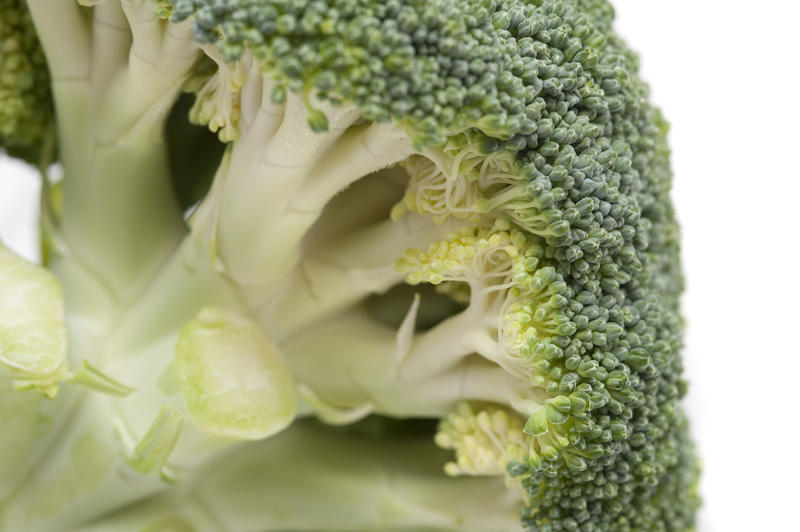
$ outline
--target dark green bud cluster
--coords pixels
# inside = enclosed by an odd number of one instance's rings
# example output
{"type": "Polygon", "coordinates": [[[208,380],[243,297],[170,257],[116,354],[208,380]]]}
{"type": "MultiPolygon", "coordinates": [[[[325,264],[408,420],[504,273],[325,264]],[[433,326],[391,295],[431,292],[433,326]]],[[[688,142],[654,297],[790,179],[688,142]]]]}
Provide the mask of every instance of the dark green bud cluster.
{"type": "MultiPolygon", "coordinates": [[[[575,294],[562,311],[575,327],[533,345],[534,357],[541,360],[546,391],[563,398],[559,416],[547,416],[550,430],[569,441],[556,458],[546,454],[535,458],[524,468],[530,475],[524,482],[532,502],[525,520],[531,531],[682,531],[692,528],[698,501],[695,488],[697,471],[685,421],[676,403],[685,391],[679,354],[682,331],[677,302],[682,286],[678,256],[678,231],[669,198],[671,179],[663,118],[646,101],[648,88],[636,77],[637,59],[613,33],[607,33],[605,45],[598,48],[597,63],[569,69],[558,53],[568,56],[564,46],[552,38],[548,44],[550,59],[571,76],[561,81],[574,89],[545,96],[544,128],[537,132],[537,144],[519,154],[522,171],[556,202],[550,206],[553,223],[570,225],[560,236],[547,236],[545,250],[575,294]],[[588,117],[588,126],[575,127],[581,117],[588,117]]],[[[566,10],[552,20],[552,28],[575,28],[578,20],[593,13],[566,10]]],[[[597,28],[604,26],[601,10],[597,28]]]]}
{"type": "MultiPolygon", "coordinates": [[[[170,15],[175,22],[193,17],[196,40],[217,45],[227,61],[239,58],[246,48],[281,85],[278,98],[287,90],[358,106],[367,121],[393,120],[407,127],[419,148],[443,146],[457,135],[475,144],[458,148],[482,154],[502,153],[514,161],[519,178],[487,186],[473,205],[485,228],[499,215],[530,235],[525,242],[535,241],[538,273],[526,268],[525,278],[554,289],[513,292],[506,319],[520,324],[515,337],[526,340],[515,347],[532,371],[531,387],[542,388],[552,396],[524,427],[534,441],[526,461],[509,463],[509,472],[522,478],[531,503],[522,520],[534,532],[680,532],[692,529],[698,501],[695,489],[697,469],[686,421],[677,403],[686,392],[680,357],[682,326],[677,303],[682,287],[677,226],[669,197],[671,178],[665,123],[657,110],[647,103],[648,87],[638,78],[638,59],[612,31],[613,10],[605,0],[173,0],[170,15]]],[[[463,203],[442,201],[422,209],[441,217],[443,206],[463,203]]],[[[440,282],[452,279],[421,273],[417,282],[440,282]]],[[[324,120],[312,112],[314,129],[324,129],[324,120]]]]}
{"type": "Polygon", "coordinates": [[[41,147],[53,118],[53,114],[47,65],[24,0],[0,0],[0,147],[11,155],[33,162],[38,162],[41,147]]]}
{"type": "Polygon", "coordinates": [[[601,45],[605,37],[584,23],[575,37],[561,35],[537,2],[462,1],[390,0],[308,0],[287,2],[283,0],[242,0],[223,2],[213,0],[173,0],[170,18],[177,22],[194,15],[195,38],[202,43],[216,42],[226,60],[238,59],[247,47],[269,72],[294,91],[315,90],[318,95],[335,103],[349,101],[361,108],[364,118],[375,121],[395,120],[407,123],[419,146],[443,143],[447,135],[473,127],[492,139],[487,148],[522,150],[528,145],[527,138],[538,130],[543,109],[541,96],[566,89],[562,81],[575,73],[553,68],[538,37],[553,31],[552,39],[569,41],[570,60],[592,64],[597,56],[587,47],[601,45]]]}

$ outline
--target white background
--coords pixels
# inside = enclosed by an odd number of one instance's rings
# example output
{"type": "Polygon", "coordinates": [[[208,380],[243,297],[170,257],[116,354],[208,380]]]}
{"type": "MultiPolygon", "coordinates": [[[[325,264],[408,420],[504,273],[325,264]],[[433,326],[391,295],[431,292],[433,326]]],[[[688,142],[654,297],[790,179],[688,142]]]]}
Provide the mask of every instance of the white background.
{"type": "MultiPolygon", "coordinates": [[[[800,57],[800,11],[791,0],[740,1],[736,0],[617,0],[617,29],[642,56],[642,75],[651,82],[653,98],[672,124],[671,141],[675,179],[673,195],[683,230],[683,257],[688,286],[683,307],[688,323],[685,357],[687,372],[692,384],[686,401],[704,463],[702,489],[705,502],[698,532],[800,531],[800,480],[797,395],[800,390],[800,311],[800,270],[798,266],[800,195],[800,93],[797,76],[800,57]]],[[[27,257],[37,257],[35,240],[36,176],[21,165],[4,160],[0,162],[0,238],[27,257]]]]}

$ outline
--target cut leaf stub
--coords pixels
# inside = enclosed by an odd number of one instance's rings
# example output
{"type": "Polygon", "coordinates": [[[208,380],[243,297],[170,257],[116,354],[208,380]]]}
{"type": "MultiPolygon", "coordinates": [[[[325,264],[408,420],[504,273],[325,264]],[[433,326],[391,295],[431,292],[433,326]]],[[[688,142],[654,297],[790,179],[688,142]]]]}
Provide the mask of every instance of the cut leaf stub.
{"type": "Polygon", "coordinates": [[[293,420],[296,410],[296,394],[294,380],[277,345],[266,336],[262,328],[254,322],[223,309],[207,307],[201,310],[195,319],[183,326],[178,339],[174,364],[181,393],[192,417],[201,429],[211,433],[249,440],[263,439],[284,429],[293,420]]]}
{"type": "Polygon", "coordinates": [[[33,388],[52,398],[57,392],[59,383],[66,374],[66,348],[67,344],[62,291],[58,282],[48,270],[22,259],[0,244],[0,373],[12,377],[15,388],[24,389],[33,388]]]}

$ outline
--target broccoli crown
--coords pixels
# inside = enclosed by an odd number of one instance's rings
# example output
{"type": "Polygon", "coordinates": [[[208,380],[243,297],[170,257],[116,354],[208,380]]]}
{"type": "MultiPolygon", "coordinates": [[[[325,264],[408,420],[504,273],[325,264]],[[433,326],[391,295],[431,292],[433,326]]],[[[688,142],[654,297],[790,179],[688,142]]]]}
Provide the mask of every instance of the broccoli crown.
{"type": "MultiPolygon", "coordinates": [[[[236,60],[247,49],[286,86],[278,88],[276,98],[287,88],[294,91],[315,90],[319,97],[337,103],[348,100],[359,106],[365,119],[379,121],[394,119],[408,124],[418,144],[440,144],[455,132],[471,129],[483,131],[484,151],[510,150],[522,155],[537,144],[530,139],[545,139],[540,122],[548,112],[546,95],[552,95],[570,108],[578,97],[587,108],[601,112],[608,107],[600,89],[589,81],[598,60],[598,48],[605,44],[610,8],[603,2],[584,14],[568,2],[414,1],[372,2],[368,0],[282,2],[253,0],[226,2],[175,0],[171,8],[171,20],[178,22],[195,14],[194,35],[200,43],[216,43],[227,61],[236,60]]],[[[569,129],[571,135],[585,136],[582,120],[569,129]]]]}
{"type": "Polygon", "coordinates": [[[53,114],[47,65],[24,0],[0,0],[0,146],[14,156],[30,161],[37,161],[47,129],[53,118],[53,114]]]}
{"type": "MultiPolygon", "coordinates": [[[[517,451],[495,453],[513,477],[521,476],[529,504],[522,521],[533,531],[681,531],[691,529],[698,500],[696,493],[697,467],[678,401],[686,392],[680,357],[682,324],[677,301],[682,288],[677,227],[669,197],[671,178],[666,122],[647,101],[648,89],[638,76],[638,58],[612,30],[613,10],[604,0],[396,0],[264,1],[175,0],[163,8],[176,22],[194,16],[194,36],[200,43],[215,43],[226,61],[237,61],[247,49],[279,84],[272,95],[280,103],[288,90],[305,94],[312,128],[325,130],[325,116],[310,107],[310,94],[334,104],[355,103],[366,120],[402,123],[426,159],[413,157],[404,163],[411,177],[406,197],[393,213],[397,218],[407,211],[474,221],[474,225],[425,251],[414,250],[397,263],[411,284],[428,282],[453,292],[477,270],[505,281],[494,285],[502,294],[500,336],[508,368],[546,396],[545,406],[531,413],[520,434],[499,438],[517,451]]],[[[497,465],[476,466],[479,442],[517,426],[493,408],[477,406],[456,411],[440,428],[440,444],[455,449],[467,472],[492,471],[497,465]]]]}
{"type": "MultiPolygon", "coordinates": [[[[99,175],[118,168],[116,155],[133,174],[143,173],[129,158],[128,143],[143,143],[157,162],[163,159],[157,139],[168,104],[181,85],[197,97],[188,120],[207,126],[232,147],[226,151],[210,192],[191,216],[191,238],[206,239],[215,275],[223,270],[231,284],[253,285],[278,301],[294,288],[274,292],[276,283],[257,285],[260,276],[285,276],[298,265],[295,250],[331,198],[363,176],[399,163],[408,178],[404,194],[389,216],[453,224],[451,233],[426,227],[424,243],[396,256],[391,281],[431,285],[465,309],[448,324],[464,324],[463,339],[436,328],[411,348],[419,296],[392,339],[394,381],[347,383],[375,394],[367,408],[350,408],[351,393],[336,394],[336,376],[315,392],[309,382],[315,375],[302,364],[303,342],[273,342],[259,325],[232,317],[227,299],[184,326],[175,366],[194,420],[209,432],[260,438],[283,428],[295,414],[293,377],[304,405],[332,423],[348,423],[369,412],[394,416],[446,414],[434,440],[456,458],[444,468],[449,475],[503,475],[524,493],[523,525],[533,532],[683,532],[694,529],[698,470],[687,422],[679,404],[688,387],[682,379],[679,233],[669,196],[671,181],[666,121],[648,102],[648,88],[638,75],[638,58],[613,31],[613,8],[603,0],[157,0],[155,14],[176,24],[152,23],[152,4],[124,1],[117,15],[108,1],[93,2],[99,27],[125,16],[132,24],[130,35],[110,32],[112,44],[133,46],[129,59],[138,61],[123,74],[99,69],[95,77],[117,90],[98,91],[137,104],[123,110],[138,127],[105,158],[99,175]],[[263,394],[248,395],[244,413],[239,397],[205,404],[209,395],[190,386],[213,384],[220,349],[205,349],[211,339],[232,347],[243,363],[225,367],[226,383],[241,380],[254,367],[246,355],[270,353],[283,373],[282,349],[294,364],[282,384],[287,402],[279,424],[268,418],[253,432],[247,423],[263,414],[263,394]],[[262,137],[241,135],[249,127],[263,134],[275,124],[254,122],[253,115],[271,105],[281,109],[277,140],[266,155],[253,147],[262,137]],[[147,71],[175,90],[138,97],[143,87],[123,83],[147,71]],[[430,376],[458,375],[458,396],[445,386],[433,393],[423,386],[430,376]],[[278,245],[246,246],[250,230],[278,245]],[[273,172],[272,180],[250,179],[248,172],[273,172]],[[195,42],[183,38],[186,21],[191,21],[195,42]],[[403,405],[391,394],[404,385],[403,405]],[[276,205],[292,215],[271,217],[276,205]],[[163,50],[176,52],[159,65],[163,50]],[[321,155],[332,144],[336,154],[321,155]]],[[[45,64],[23,0],[0,0],[0,144],[13,155],[35,160],[46,140],[52,109],[45,64]]],[[[151,470],[157,462],[144,451],[157,446],[162,466],[182,431],[183,419],[176,408],[164,406],[139,446],[131,444],[126,459],[136,471],[151,470]]],[[[103,267],[115,239],[108,238],[91,257],[103,267]]],[[[289,337],[293,306],[282,312],[289,337]]],[[[393,372],[362,370],[377,381],[393,372]]],[[[84,165],[64,160],[84,177],[84,165]]],[[[126,119],[110,124],[127,133],[126,119]]],[[[138,253],[119,254],[124,265],[138,253]]],[[[325,327],[303,333],[324,337],[325,327]]],[[[113,283],[131,284],[122,272],[113,283]]],[[[76,21],[91,17],[83,7],[76,21]]],[[[153,235],[166,235],[155,221],[153,235]]],[[[185,310],[204,299],[200,293],[185,310]]]]}

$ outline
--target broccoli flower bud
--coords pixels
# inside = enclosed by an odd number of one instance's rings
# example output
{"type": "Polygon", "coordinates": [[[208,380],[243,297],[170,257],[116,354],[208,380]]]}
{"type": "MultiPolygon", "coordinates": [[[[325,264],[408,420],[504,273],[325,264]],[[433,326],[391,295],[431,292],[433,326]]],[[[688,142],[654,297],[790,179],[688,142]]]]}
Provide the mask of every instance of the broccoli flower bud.
{"type": "Polygon", "coordinates": [[[45,59],[24,0],[4,0],[0,5],[0,146],[11,154],[37,164],[43,156],[48,164],[53,155],[51,145],[47,154],[40,153],[47,141],[53,144],[48,131],[53,121],[53,110],[49,84],[49,76],[45,59]]]}
{"type": "Polygon", "coordinates": [[[456,461],[445,464],[445,471],[449,474],[455,476],[464,474],[493,476],[504,475],[508,462],[524,460],[527,452],[525,438],[522,430],[524,421],[520,417],[497,408],[484,409],[474,412],[468,404],[462,403],[457,410],[442,421],[436,436],[436,444],[443,448],[454,450],[456,461]]]}
{"type": "Polygon", "coordinates": [[[216,62],[216,67],[210,66],[198,67],[184,86],[185,91],[195,93],[195,101],[189,112],[189,118],[192,123],[206,126],[213,132],[218,133],[221,142],[229,142],[235,140],[238,135],[238,123],[241,112],[241,92],[247,68],[244,58],[229,65],[224,64],[220,53],[214,46],[204,46],[203,50],[206,57],[216,62]]]}

